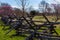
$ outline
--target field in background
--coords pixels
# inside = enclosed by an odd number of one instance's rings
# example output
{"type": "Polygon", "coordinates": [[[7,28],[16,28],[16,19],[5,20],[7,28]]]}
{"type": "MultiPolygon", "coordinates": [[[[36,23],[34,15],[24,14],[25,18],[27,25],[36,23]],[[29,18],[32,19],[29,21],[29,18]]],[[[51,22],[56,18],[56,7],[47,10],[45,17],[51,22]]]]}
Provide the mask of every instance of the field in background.
{"type": "MultiPolygon", "coordinates": [[[[42,16],[35,16],[33,20],[44,21],[46,21],[44,17],[42,16]]],[[[48,16],[46,17],[50,20],[48,21],[54,22],[56,20],[56,16],[48,16]]],[[[56,30],[59,34],[60,36],[60,23],[59,25],[55,25],[57,26],[56,29],[56,30]]],[[[41,22],[36,22],[38,24],[41,22]]],[[[59,22],[60,22],[60,20],[56,21],[59,22]]]]}
{"type": "MultiPolygon", "coordinates": [[[[4,34],[9,30],[2,30],[2,27],[4,26],[0,26],[0,40],[25,40],[26,37],[17,36],[13,37],[10,36],[13,34],[15,34],[15,30],[12,31],[7,35],[4,34]]],[[[39,16],[35,16],[33,20],[43,21],[47,21],[43,18],[45,17],[39,16]]],[[[57,27],[56,26],[56,30],[60,35],[60,25],[56,25],[57,27]]],[[[51,21],[55,20],[54,17],[49,16],[48,19],[51,21]],[[53,19],[52,20],[52,18],[53,18],[53,19]]],[[[3,24],[1,21],[0,24],[3,24]]],[[[37,23],[37,22],[36,21],[36,23],[37,23]]]]}

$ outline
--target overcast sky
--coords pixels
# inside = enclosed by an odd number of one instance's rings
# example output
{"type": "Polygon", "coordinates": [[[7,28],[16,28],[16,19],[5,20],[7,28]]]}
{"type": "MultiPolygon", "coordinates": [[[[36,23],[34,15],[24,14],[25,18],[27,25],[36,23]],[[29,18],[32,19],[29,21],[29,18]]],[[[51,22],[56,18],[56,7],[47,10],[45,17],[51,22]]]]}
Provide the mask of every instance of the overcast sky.
{"type": "MultiPolygon", "coordinates": [[[[18,0],[0,0],[0,4],[1,2],[10,4],[12,7],[17,7],[18,8],[19,7],[16,2],[18,0]]],[[[31,5],[35,8],[37,9],[38,8],[38,4],[43,0],[29,0],[29,5],[31,5]]],[[[53,3],[60,3],[60,1],[58,0],[53,1],[55,0],[44,0],[50,4],[53,3]]]]}

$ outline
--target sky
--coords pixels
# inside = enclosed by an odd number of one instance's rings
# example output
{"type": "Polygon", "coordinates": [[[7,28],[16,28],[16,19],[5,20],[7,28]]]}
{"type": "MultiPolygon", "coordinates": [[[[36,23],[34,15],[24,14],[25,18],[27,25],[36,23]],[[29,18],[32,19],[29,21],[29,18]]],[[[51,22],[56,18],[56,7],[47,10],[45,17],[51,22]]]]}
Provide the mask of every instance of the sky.
{"type": "MultiPolygon", "coordinates": [[[[11,5],[12,7],[16,7],[19,8],[21,6],[17,4],[17,0],[0,0],[0,3],[4,2],[2,3],[7,3],[11,5]]],[[[38,8],[38,4],[43,0],[28,0],[30,6],[33,6],[36,10],[38,8]]],[[[55,0],[44,0],[50,4],[52,3],[60,3],[60,1],[58,0],[53,1],[55,0]],[[55,1],[56,1],[57,2],[55,2],[55,1]]]]}

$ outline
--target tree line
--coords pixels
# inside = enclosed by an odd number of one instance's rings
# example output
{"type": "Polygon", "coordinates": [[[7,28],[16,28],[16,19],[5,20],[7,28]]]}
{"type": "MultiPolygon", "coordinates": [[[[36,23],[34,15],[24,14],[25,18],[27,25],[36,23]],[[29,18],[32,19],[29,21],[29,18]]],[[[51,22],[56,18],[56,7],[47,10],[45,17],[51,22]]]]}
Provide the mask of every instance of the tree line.
{"type": "Polygon", "coordinates": [[[1,3],[1,5],[0,5],[0,16],[2,16],[2,15],[12,15],[13,16],[13,15],[16,15],[16,16],[24,16],[25,15],[26,16],[26,13],[31,14],[31,15],[41,15],[40,13],[44,13],[44,14],[51,15],[53,13],[53,15],[56,15],[56,16],[60,14],[60,4],[49,4],[49,3],[43,0],[43,1],[42,1],[38,4],[38,10],[34,10],[34,8],[32,6],[28,7],[28,9],[26,7],[29,6],[28,4],[28,0],[20,0],[21,6],[22,7],[22,10],[18,8],[13,8],[13,7],[11,7],[11,5],[9,5],[8,3],[1,3]],[[27,10],[26,9],[27,9],[27,10]],[[28,11],[27,11],[28,10],[28,11]]]}

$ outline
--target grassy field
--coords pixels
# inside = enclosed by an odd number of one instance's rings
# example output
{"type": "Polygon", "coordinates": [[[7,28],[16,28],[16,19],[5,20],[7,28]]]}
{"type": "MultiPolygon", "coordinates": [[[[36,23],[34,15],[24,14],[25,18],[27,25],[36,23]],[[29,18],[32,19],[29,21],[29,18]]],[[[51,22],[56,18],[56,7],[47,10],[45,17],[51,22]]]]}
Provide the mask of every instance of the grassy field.
{"type": "MultiPolygon", "coordinates": [[[[0,26],[0,40],[25,40],[27,38],[25,37],[19,36],[11,37],[11,35],[15,34],[15,31],[14,30],[12,31],[7,35],[4,34],[9,30],[2,30],[2,27],[4,26],[0,26]]],[[[45,21],[47,20],[43,19],[43,17],[36,16],[35,18],[34,16],[34,20],[41,20],[45,21]]],[[[56,29],[56,30],[59,34],[60,36],[60,25],[55,25],[57,26],[56,29]]],[[[0,24],[4,24],[1,22],[0,20],[0,24]]]]}
{"type": "MultiPolygon", "coordinates": [[[[0,40],[25,40],[27,38],[25,37],[19,36],[11,37],[11,35],[15,34],[15,30],[12,30],[9,34],[5,35],[5,33],[9,30],[2,30],[3,26],[0,25],[0,40]]],[[[0,24],[4,24],[1,22],[0,20],[0,24]]]]}

